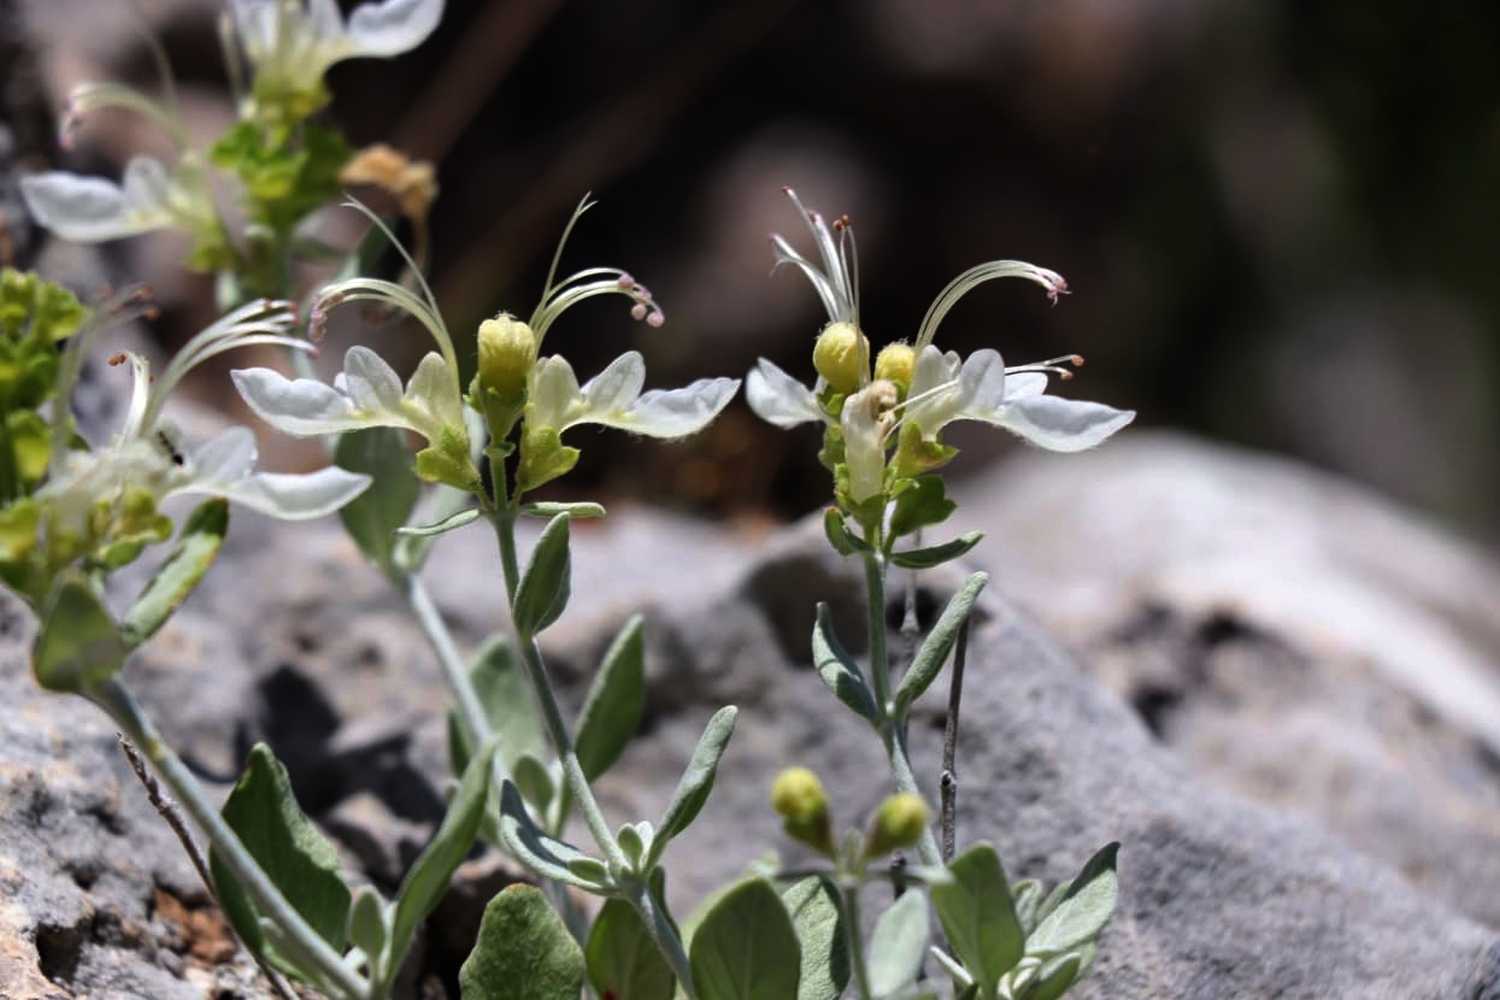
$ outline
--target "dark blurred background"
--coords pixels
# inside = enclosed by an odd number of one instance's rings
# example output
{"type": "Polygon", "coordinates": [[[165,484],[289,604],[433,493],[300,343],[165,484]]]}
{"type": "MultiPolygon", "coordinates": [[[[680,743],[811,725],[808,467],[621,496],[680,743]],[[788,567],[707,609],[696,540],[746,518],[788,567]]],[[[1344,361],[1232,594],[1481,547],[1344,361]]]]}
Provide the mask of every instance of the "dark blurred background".
{"type": "MultiPolygon", "coordinates": [[[[782,184],[828,215],[850,215],[858,237],[864,327],[876,342],[912,337],[931,299],[958,271],[989,258],[1022,258],[1063,272],[1074,293],[1054,309],[1040,289],[1020,281],[984,285],[951,314],[937,341],[950,350],[994,346],[1013,364],[1078,350],[1090,363],[1063,392],[1139,410],[1138,422],[1288,454],[1355,477],[1493,544],[1500,534],[1500,358],[1495,333],[1500,320],[1500,4],[1454,0],[1009,0],[739,0],[624,3],[601,0],[455,0],[434,38],[398,61],[349,61],[333,69],[334,116],[356,144],[385,141],[440,163],[431,278],[451,327],[464,331],[499,310],[530,314],[563,223],[585,191],[599,199],[569,244],[563,270],[618,264],[650,285],[668,314],[661,330],[630,322],[625,300],[587,302],[553,328],[545,350],[566,354],[584,379],[627,347],[646,354],[652,386],[745,371],[760,354],[809,379],[811,341],[824,319],[814,291],[792,271],[770,275],[770,231],[810,245],[782,184]]],[[[815,461],[817,431],[790,434],[762,425],[741,405],[692,442],[672,446],[584,428],[569,434],[585,458],[563,495],[642,496],[713,515],[797,516],[824,501],[830,485],[815,461]]],[[[55,92],[103,73],[149,86],[154,76],[123,2],[28,0],[45,76],[55,92]]],[[[212,2],[141,2],[167,49],[205,140],[227,115],[212,2]]],[[[211,315],[208,282],[182,279],[169,237],[116,247],[125,271],[151,279],[168,308],[162,336],[182,339],[211,315]]],[[[70,164],[96,170],[152,143],[149,136],[104,122],[70,164]]],[[[957,438],[971,464],[1016,446],[1006,435],[980,427],[957,438]]],[[[429,347],[415,334],[382,341],[411,362],[429,347]]]]}

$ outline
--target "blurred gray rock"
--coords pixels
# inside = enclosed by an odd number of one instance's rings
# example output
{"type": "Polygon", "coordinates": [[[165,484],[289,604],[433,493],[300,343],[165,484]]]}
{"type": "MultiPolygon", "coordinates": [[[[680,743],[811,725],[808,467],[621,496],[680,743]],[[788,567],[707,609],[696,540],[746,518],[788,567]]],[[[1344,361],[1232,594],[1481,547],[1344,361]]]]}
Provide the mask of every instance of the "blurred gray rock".
{"type": "MultiPolygon", "coordinates": [[[[1030,455],[957,487],[969,525],[991,532],[974,556],[994,574],[970,648],[960,761],[960,841],[994,840],[1014,877],[1063,878],[1104,841],[1121,839],[1122,903],[1082,998],[1262,996],[1458,1000],[1500,997],[1497,915],[1483,888],[1496,883],[1493,723],[1483,699],[1493,683],[1500,573],[1484,557],[1357,490],[1299,467],[1171,437],[1140,434],[1064,462],[1030,455]]],[[[646,732],[599,788],[613,821],[659,816],[708,715],[728,701],[743,709],[715,791],[698,824],[667,852],[672,896],[680,913],[770,847],[793,854],[765,800],[774,773],[793,761],[816,768],[830,789],[841,825],[860,824],[886,790],[878,744],[828,694],[810,669],[807,643],[813,602],[831,600],[846,644],[861,649],[855,566],[828,553],[815,523],[759,538],[627,506],[575,531],[573,606],[548,640],[550,664],[574,706],[613,631],[630,611],[645,608],[651,685],[646,732]]],[[[287,763],[303,805],[387,889],[439,815],[446,766],[441,717],[447,698],[420,636],[334,524],[278,526],[238,512],[220,567],[126,674],[190,760],[211,776],[228,777],[252,739],[267,739],[287,763]]],[[[7,807],[0,828],[22,877],[5,882],[10,964],[0,994],[69,996],[112,982],[113,995],[193,995],[170,950],[91,945],[72,968],[55,961],[50,927],[116,927],[136,911],[72,880],[73,858],[131,858],[132,868],[101,859],[93,886],[108,885],[156,856],[186,894],[192,879],[113,753],[103,717],[86,706],[29,692],[17,644],[8,659],[4,745],[32,747],[5,789],[39,789],[87,817],[102,795],[129,824],[72,823],[69,839],[39,834],[33,808],[7,807]],[[102,954],[135,969],[106,980],[102,954]]],[[[490,538],[473,527],[445,538],[433,556],[428,585],[467,649],[504,624],[502,588],[490,538]]],[[[492,857],[472,864],[442,912],[444,928],[460,927],[514,871],[492,857]]],[[[919,772],[934,793],[943,705],[937,690],[920,707],[911,736],[919,772]]],[[[458,946],[444,933],[427,949],[421,975],[451,982],[458,946]]],[[[929,621],[960,577],[947,571],[924,575],[918,606],[929,621]]]]}

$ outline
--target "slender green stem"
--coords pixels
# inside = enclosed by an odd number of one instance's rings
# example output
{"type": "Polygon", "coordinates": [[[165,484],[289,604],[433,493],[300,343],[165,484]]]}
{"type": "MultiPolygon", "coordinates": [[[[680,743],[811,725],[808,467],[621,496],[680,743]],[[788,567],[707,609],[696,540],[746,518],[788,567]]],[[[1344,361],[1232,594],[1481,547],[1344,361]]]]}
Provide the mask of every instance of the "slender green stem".
{"type": "Polygon", "coordinates": [[[676,976],[682,993],[692,1000],[696,1000],[696,990],[693,982],[690,962],[681,940],[663,907],[658,902],[646,884],[637,882],[630,895],[630,901],[641,916],[649,933],[676,976]]]}
{"type": "Polygon", "coordinates": [[[850,960],[860,1000],[872,1000],[873,995],[869,979],[869,971],[863,943],[858,894],[861,888],[857,881],[844,882],[841,878],[840,886],[845,911],[843,923],[850,960]]]}
{"type": "Polygon", "coordinates": [[[514,530],[517,516],[515,508],[501,501],[497,506],[494,515],[507,594],[513,600],[519,584],[519,571],[514,530]]]}
{"type": "Polygon", "coordinates": [[[163,743],[157,730],[128,691],[114,678],[94,687],[87,696],[105,711],[147,758],[182,806],[208,838],[216,852],[260,910],[315,963],[324,982],[352,1000],[363,1000],[370,995],[370,983],[345,964],[341,956],[309,925],[272,882],[219,814],[215,805],[175,753],[163,743]]]}
{"type": "Polygon", "coordinates": [[[527,675],[543,716],[543,721],[561,765],[564,781],[598,846],[612,868],[622,871],[630,869],[630,862],[613,835],[584,773],[571,737],[552,689],[538,643],[532,635],[520,634],[519,639],[527,675]]]}
{"type": "Polygon", "coordinates": [[[878,550],[864,553],[863,559],[867,596],[868,647],[871,678],[880,714],[883,720],[891,710],[890,676],[885,617],[885,585],[886,563],[884,556],[878,550]]]}
{"type": "Polygon", "coordinates": [[[397,580],[410,610],[435,654],[444,677],[456,704],[458,722],[471,748],[481,747],[492,733],[487,715],[469,678],[467,666],[457,649],[442,617],[421,580],[412,574],[402,574],[397,580]]]}
{"type": "MultiPolygon", "coordinates": [[[[889,716],[891,702],[885,616],[885,581],[886,561],[879,551],[865,553],[863,560],[865,569],[871,676],[882,721],[877,729],[886,750],[896,787],[901,791],[921,794],[908,754],[905,735],[897,721],[889,716]]],[[[929,825],[917,846],[924,865],[941,867],[942,860],[935,835],[929,825]]]]}

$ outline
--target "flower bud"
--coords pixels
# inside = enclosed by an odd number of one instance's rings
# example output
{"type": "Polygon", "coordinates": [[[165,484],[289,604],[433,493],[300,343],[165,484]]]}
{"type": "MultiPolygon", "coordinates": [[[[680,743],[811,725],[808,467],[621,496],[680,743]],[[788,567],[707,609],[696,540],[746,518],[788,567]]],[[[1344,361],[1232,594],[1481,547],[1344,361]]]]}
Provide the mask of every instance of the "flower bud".
{"type": "Polygon", "coordinates": [[[814,367],[836,393],[846,394],[855,390],[861,382],[868,350],[868,341],[851,323],[839,322],[828,325],[817,339],[814,350],[814,367]]]}
{"type": "Polygon", "coordinates": [[[492,389],[505,401],[515,400],[523,394],[537,356],[537,341],[529,326],[503,312],[497,317],[481,323],[478,332],[478,378],[481,389],[492,389]]]}
{"type": "Polygon", "coordinates": [[[919,840],[926,829],[929,819],[929,810],[919,795],[911,792],[900,792],[886,797],[871,822],[864,846],[864,856],[868,859],[879,857],[896,850],[912,846],[919,840]]]}
{"type": "Polygon", "coordinates": [[[776,812],[783,817],[785,832],[792,838],[824,854],[832,854],[833,841],[826,794],[818,777],[809,768],[793,767],[782,771],[774,781],[771,794],[771,803],[776,812]]]}
{"type": "Polygon", "coordinates": [[[898,387],[903,398],[910,388],[915,360],[915,352],[909,344],[897,342],[886,345],[880,352],[876,360],[874,378],[891,382],[898,387]]]}

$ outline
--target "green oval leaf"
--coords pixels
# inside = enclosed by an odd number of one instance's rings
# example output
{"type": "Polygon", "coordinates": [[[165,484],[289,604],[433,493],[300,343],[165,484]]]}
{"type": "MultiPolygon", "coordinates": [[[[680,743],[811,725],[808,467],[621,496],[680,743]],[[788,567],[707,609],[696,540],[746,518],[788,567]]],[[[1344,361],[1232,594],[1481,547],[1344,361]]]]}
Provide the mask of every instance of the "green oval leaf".
{"type": "Polygon", "coordinates": [[[542,876],[595,893],[606,894],[614,888],[602,877],[585,878],[574,872],[572,865],[581,861],[597,868],[589,867],[590,871],[606,872],[604,865],[570,845],[547,834],[531,819],[519,791],[511,781],[505,780],[501,785],[498,833],[501,844],[517,859],[542,876]]]}
{"type": "Polygon", "coordinates": [[[828,879],[810,876],[794,884],[782,894],[782,900],[789,913],[801,947],[800,979],[796,1000],[837,1000],[842,996],[851,976],[847,943],[837,889],[828,879]]]}
{"type": "Polygon", "coordinates": [[[388,963],[383,958],[390,931],[386,921],[386,909],[379,892],[367,885],[356,892],[350,912],[349,931],[350,942],[365,953],[378,976],[388,963]]]}
{"type": "Polygon", "coordinates": [[[958,634],[980,593],[988,582],[988,574],[977,572],[968,577],[962,587],[954,595],[930,633],[923,642],[910,667],[901,679],[894,697],[893,715],[898,721],[903,720],[912,703],[928,688],[939,675],[955,643],[958,634]]]}
{"type": "Polygon", "coordinates": [[[909,889],[878,917],[868,949],[871,991],[878,997],[891,995],[915,982],[929,943],[929,924],[927,898],[923,892],[909,889]]]}
{"type": "Polygon", "coordinates": [[[1017,964],[1024,954],[1024,935],[1015,913],[1007,879],[998,855],[990,844],[975,844],[948,864],[955,882],[931,887],[931,898],[952,951],[973,979],[983,998],[993,1000],[1001,976],[1017,964]]]}
{"type": "Polygon", "coordinates": [[[824,513],[823,524],[826,537],[833,549],[841,555],[848,556],[872,551],[870,545],[850,532],[844,515],[835,507],[828,507],[824,513]]]}
{"type": "MultiPolygon", "coordinates": [[[[339,853],[305,816],[294,798],[287,771],[263,742],[252,749],[244,771],[222,808],[223,818],[272,883],[315,932],[336,951],[342,953],[352,894],[340,875],[339,853]]],[[[281,954],[264,937],[256,907],[217,853],[210,849],[210,870],[225,916],[247,947],[294,975],[317,982],[316,968],[299,967],[294,956],[281,954]]]]}
{"type": "Polygon", "coordinates": [[[472,847],[484,816],[492,777],[491,768],[497,741],[492,737],[469,762],[457,791],[437,832],[407,873],[396,896],[391,923],[389,972],[398,969],[418,925],[437,906],[453,875],[472,847]]]}
{"type": "Polygon", "coordinates": [[[121,623],[121,633],[132,648],[155,634],[177,610],[200,581],[215,560],[227,533],[229,518],[229,504],[224,498],[213,498],[198,506],[184,523],[175,550],[156,572],[121,623]]]}
{"type": "Polygon", "coordinates": [[[558,514],[542,531],[518,586],[512,610],[515,627],[524,639],[536,635],[556,620],[565,608],[570,595],[570,583],[569,514],[558,514]]]}
{"type": "MultiPolygon", "coordinates": [[[[500,754],[508,772],[513,772],[523,756],[543,761],[551,754],[534,706],[534,699],[508,636],[498,633],[490,637],[475,655],[469,668],[470,684],[480,703],[493,733],[499,738],[500,754]]],[[[450,754],[453,758],[455,774],[464,772],[470,750],[454,717],[450,712],[453,725],[450,731],[450,754]]]]}
{"type": "Polygon", "coordinates": [[[427,525],[415,526],[404,525],[396,529],[396,534],[403,537],[426,538],[438,536],[471,523],[479,517],[481,512],[476,508],[465,508],[427,525]]]}
{"type": "Polygon", "coordinates": [[[928,569],[960,557],[970,551],[983,537],[982,532],[972,531],[948,542],[933,546],[892,553],[890,559],[892,563],[903,568],[914,570],[928,569]]]}
{"type": "Polygon", "coordinates": [[[693,936],[690,954],[693,981],[699,1000],[790,1000],[798,995],[802,953],[792,921],[776,890],[764,879],[752,879],[741,884],[725,896],[708,912],[693,936]]]}
{"type": "Polygon", "coordinates": [[[129,650],[118,627],[99,596],[81,574],[67,573],[59,577],[43,606],[40,628],[33,646],[32,662],[35,679],[46,690],[63,693],[82,693],[114,676],[123,668],[129,650]]]}
{"type": "Polygon", "coordinates": [[[1116,865],[1119,842],[1112,842],[1095,853],[1071,882],[1062,897],[1039,924],[1026,943],[1027,953],[1044,956],[1069,951],[1094,939],[1106,924],[1112,914],[1118,898],[1118,880],[1116,865]]]}
{"type": "Polygon", "coordinates": [[[925,527],[935,525],[947,519],[958,506],[946,496],[944,483],[941,476],[927,475],[911,480],[912,486],[898,494],[892,511],[888,532],[890,539],[896,539],[912,533],[925,527]]]}
{"type": "Polygon", "coordinates": [[[667,844],[686,829],[697,816],[711,793],[718,765],[732,735],[737,712],[736,707],[728,706],[717,711],[709,722],[679,782],[658,826],[659,831],[651,847],[649,864],[643,866],[647,871],[658,862],[667,844]]]}
{"type": "Polygon", "coordinates": [[[405,524],[418,499],[420,483],[413,471],[412,454],[402,433],[391,427],[371,427],[341,434],[334,450],[334,463],[349,471],[368,475],[373,479],[370,487],[340,509],[339,515],[347,533],[369,560],[388,574],[393,568],[393,555],[397,540],[395,532],[405,524]]]}
{"type": "Polygon", "coordinates": [[[637,730],[645,706],[645,678],[643,624],[642,615],[633,615],[625,624],[605,654],[591,686],[577,725],[576,752],[585,776],[591,781],[603,774],[615,763],[637,730]]]}
{"type": "Polygon", "coordinates": [[[550,518],[565,513],[576,519],[582,518],[591,519],[606,517],[606,510],[601,504],[590,502],[536,502],[523,504],[518,512],[521,516],[550,518]]]}
{"type": "Polygon", "coordinates": [[[609,899],[601,908],[590,931],[586,947],[586,961],[589,980],[598,996],[629,1000],[672,1000],[676,980],[669,965],[652,939],[638,912],[623,899],[609,899]]]}
{"type": "Polygon", "coordinates": [[[544,895],[532,885],[511,885],[501,891],[486,907],[475,947],[460,969],[459,980],[462,1000],[578,1000],[584,986],[584,961],[582,951],[544,895]]]}
{"type": "Polygon", "coordinates": [[[1044,964],[1033,980],[1017,994],[1017,1000],[1056,1000],[1075,984],[1084,970],[1084,958],[1079,952],[1070,952],[1044,964]]]}
{"type": "Polygon", "coordinates": [[[881,714],[869,689],[853,658],[842,645],[834,631],[829,606],[820,601],[817,606],[816,619],[812,640],[814,663],[818,675],[841,702],[873,725],[879,725],[881,714]]]}

